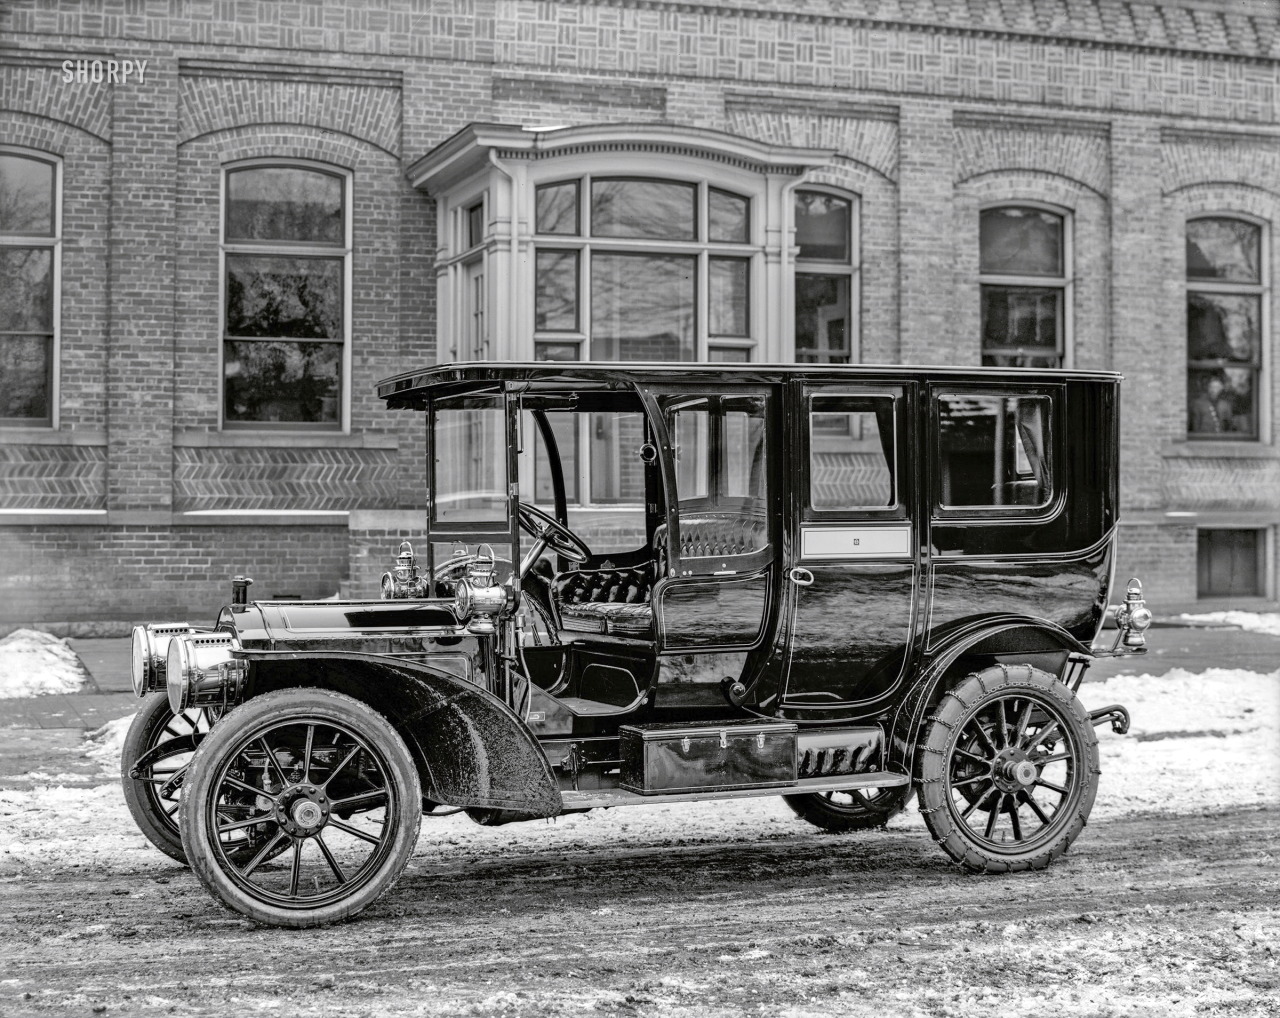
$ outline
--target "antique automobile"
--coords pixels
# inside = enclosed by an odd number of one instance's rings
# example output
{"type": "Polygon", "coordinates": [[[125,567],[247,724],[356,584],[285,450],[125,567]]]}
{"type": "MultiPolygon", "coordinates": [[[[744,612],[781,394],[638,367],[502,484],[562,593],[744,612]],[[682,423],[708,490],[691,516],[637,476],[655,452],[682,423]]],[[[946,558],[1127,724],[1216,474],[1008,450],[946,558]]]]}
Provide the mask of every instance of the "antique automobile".
{"type": "Polygon", "coordinates": [[[393,886],[414,849],[423,815],[460,810],[487,826],[651,802],[779,795],[801,819],[830,832],[880,828],[916,795],[929,832],[956,863],[981,873],[1040,869],[1068,850],[1088,820],[1100,777],[1095,725],[1128,730],[1123,706],[1086,711],[1075,692],[1095,656],[1142,652],[1151,618],[1136,579],[1109,613],[1117,518],[1118,375],[1074,371],[825,366],[462,363],[430,367],[379,383],[388,408],[423,413],[429,446],[422,531],[405,535],[376,600],[254,601],[242,576],[211,627],[157,622],[134,630],[134,685],[143,702],[124,751],[126,797],[143,832],[232,909],[262,923],[303,928],[355,915],[393,886]]]}

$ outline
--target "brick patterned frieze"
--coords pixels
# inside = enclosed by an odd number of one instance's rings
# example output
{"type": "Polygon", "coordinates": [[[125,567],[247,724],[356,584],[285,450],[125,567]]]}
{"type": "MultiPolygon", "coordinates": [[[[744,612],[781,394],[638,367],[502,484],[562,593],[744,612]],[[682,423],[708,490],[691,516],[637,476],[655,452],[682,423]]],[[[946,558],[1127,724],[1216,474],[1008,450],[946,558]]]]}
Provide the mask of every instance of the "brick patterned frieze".
{"type": "Polygon", "coordinates": [[[105,507],[106,449],[102,446],[65,445],[0,445],[0,507],[7,509],[72,509],[99,510],[105,507]]]}
{"type": "Polygon", "coordinates": [[[401,97],[398,87],[322,83],[304,80],[224,76],[181,77],[179,143],[225,129],[257,124],[285,124],[315,127],[361,139],[398,158],[401,138],[401,97]]]}
{"type": "Polygon", "coordinates": [[[775,105],[756,107],[742,101],[726,101],[726,131],[779,145],[833,149],[850,159],[873,169],[891,181],[898,179],[898,118],[883,115],[884,106],[874,109],[869,117],[821,112],[813,112],[803,103],[798,103],[795,111],[789,112],[775,105]]]}
{"type": "Polygon", "coordinates": [[[962,181],[991,171],[1030,170],[1060,175],[1083,184],[1102,196],[1108,193],[1110,182],[1109,149],[1109,125],[1104,122],[1051,118],[1030,118],[977,114],[966,110],[955,113],[956,179],[962,181]]]}
{"type": "Polygon", "coordinates": [[[394,508],[398,497],[398,474],[395,451],[385,449],[197,448],[178,447],[174,451],[174,486],[175,510],[183,511],[218,509],[289,509],[340,510],[394,508]]]}
{"type": "Polygon", "coordinates": [[[63,81],[62,61],[68,59],[107,59],[110,54],[93,52],[48,52],[0,49],[0,110],[21,111],[26,114],[72,125],[102,141],[111,141],[111,88],[90,83],[63,81]]]}
{"type": "Polygon", "coordinates": [[[514,77],[500,74],[494,76],[492,84],[493,101],[500,106],[529,107],[539,110],[549,107],[622,108],[635,111],[647,111],[660,114],[665,112],[666,92],[664,88],[651,85],[588,81],[514,77]]]}
{"type": "Polygon", "coordinates": [[[1165,458],[1164,492],[1167,505],[1174,509],[1202,511],[1210,510],[1265,511],[1280,515],[1280,459],[1248,459],[1236,457],[1208,458],[1165,458]]]}

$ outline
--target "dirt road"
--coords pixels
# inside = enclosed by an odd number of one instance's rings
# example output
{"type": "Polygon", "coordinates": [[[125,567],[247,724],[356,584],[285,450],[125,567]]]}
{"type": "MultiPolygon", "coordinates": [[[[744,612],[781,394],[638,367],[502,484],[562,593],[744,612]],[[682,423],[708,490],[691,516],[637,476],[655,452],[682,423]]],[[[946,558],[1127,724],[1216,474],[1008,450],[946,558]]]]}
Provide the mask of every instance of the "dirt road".
{"type": "Polygon", "coordinates": [[[1092,823],[1070,854],[1044,874],[979,878],[949,868],[917,819],[880,833],[837,837],[781,824],[734,844],[679,843],[644,836],[641,809],[623,837],[594,851],[527,851],[515,835],[509,858],[490,851],[418,855],[393,893],[358,919],[335,928],[303,932],[258,929],[222,910],[185,870],[164,866],[93,871],[78,865],[31,871],[0,883],[7,926],[0,997],[2,1014],[279,1014],[728,1015],[1274,1015],[1280,987],[1280,808],[1125,816],[1092,823]]]}

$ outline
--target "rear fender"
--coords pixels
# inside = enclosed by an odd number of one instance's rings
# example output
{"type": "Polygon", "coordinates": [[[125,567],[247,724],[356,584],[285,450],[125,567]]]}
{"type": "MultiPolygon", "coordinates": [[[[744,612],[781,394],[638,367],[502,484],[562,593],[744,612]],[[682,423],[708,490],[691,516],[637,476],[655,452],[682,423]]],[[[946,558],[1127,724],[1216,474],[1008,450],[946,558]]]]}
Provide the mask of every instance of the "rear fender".
{"type": "Polygon", "coordinates": [[[1092,656],[1092,651],[1059,625],[1029,616],[1002,615],[962,624],[941,637],[934,633],[935,642],[920,665],[917,680],[905,694],[894,718],[889,749],[890,769],[912,774],[915,747],[926,719],[942,696],[973,671],[996,664],[1028,664],[1061,677],[1071,654],[1092,656]]]}
{"type": "Polygon", "coordinates": [[[506,810],[528,819],[558,815],[562,808],[560,792],[547,759],[534,736],[507,705],[471,681],[430,668],[429,664],[349,652],[247,651],[242,656],[251,662],[250,678],[252,695],[289,687],[319,687],[341,692],[367,703],[382,714],[404,738],[418,765],[425,798],[454,806],[506,810]]]}

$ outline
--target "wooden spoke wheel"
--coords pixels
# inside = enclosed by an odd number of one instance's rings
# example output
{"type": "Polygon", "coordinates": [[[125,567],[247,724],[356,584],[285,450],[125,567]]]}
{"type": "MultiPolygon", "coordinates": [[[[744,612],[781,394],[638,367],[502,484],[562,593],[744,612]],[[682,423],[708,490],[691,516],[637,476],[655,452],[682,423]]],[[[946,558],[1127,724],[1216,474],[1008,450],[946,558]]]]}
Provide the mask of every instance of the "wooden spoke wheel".
{"type": "Polygon", "coordinates": [[[932,834],[953,859],[970,870],[1000,872],[1042,868],[1067,851],[1085,825],[1094,801],[1100,771],[1096,738],[1087,713],[1070,689],[1047,673],[1027,665],[993,667],[967,677],[940,700],[916,754],[921,811],[932,834]]]}
{"type": "Polygon", "coordinates": [[[394,884],[413,853],[423,805],[416,765],[400,736],[378,712],[351,697],[319,689],[288,689],[258,696],[228,714],[201,744],[192,761],[181,809],[183,844],[194,871],[208,890],[237,912],[268,925],[309,927],[344,919],[366,908],[394,884]],[[262,831],[258,849],[250,855],[237,846],[238,833],[247,828],[262,831]]]}

